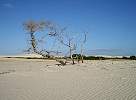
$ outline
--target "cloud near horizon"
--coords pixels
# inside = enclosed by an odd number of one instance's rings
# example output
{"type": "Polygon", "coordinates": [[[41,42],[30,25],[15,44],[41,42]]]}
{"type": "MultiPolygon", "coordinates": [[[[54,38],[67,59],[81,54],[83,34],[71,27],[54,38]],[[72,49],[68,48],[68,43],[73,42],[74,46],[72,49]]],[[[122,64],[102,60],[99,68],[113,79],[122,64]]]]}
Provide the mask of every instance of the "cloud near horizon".
{"type": "Polygon", "coordinates": [[[89,50],[85,51],[86,54],[91,55],[123,55],[122,52],[123,51],[125,51],[123,49],[115,48],[101,48],[97,49],[89,50]]]}
{"type": "Polygon", "coordinates": [[[122,50],[118,48],[119,49],[115,48],[117,49],[113,48],[100,48],[98,49],[88,50],[92,52],[100,51],[104,51],[108,52],[122,50]]]}

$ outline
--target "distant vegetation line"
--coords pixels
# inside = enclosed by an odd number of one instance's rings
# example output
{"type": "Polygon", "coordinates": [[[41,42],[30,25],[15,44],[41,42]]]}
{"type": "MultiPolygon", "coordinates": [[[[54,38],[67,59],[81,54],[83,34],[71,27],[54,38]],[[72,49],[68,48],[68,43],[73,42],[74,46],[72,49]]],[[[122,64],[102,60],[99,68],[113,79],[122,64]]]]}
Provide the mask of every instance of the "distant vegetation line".
{"type": "MultiPolygon", "coordinates": [[[[84,60],[102,60],[115,59],[121,59],[132,60],[136,60],[136,56],[132,56],[128,57],[123,56],[122,58],[116,57],[115,58],[109,57],[105,57],[99,56],[101,57],[91,56],[83,56],[84,58],[84,60]]],[[[37,57],[3,57],[6,58],[16,58],[29,59],[43,59],[52,60],[56,60],[52,58],[47,58],[39,57],[41,58],[37,57]]],[[[80,54],[74,54],[72,55],[74,59],[78,59],[76,58],[80,59],[81,55],[80,57],[80,54]]],[[[55,58],[61,59],[65,59],[65,57],[57,57],[55,58]]]]}
{"type": "Polygon", "coordinates": [[[109,57],[98,57],[92,56],[88,56],[86,57],[85,55],[84,60],[102,60],[115,59],[121,59],[132,60],[136,60],[136,57],[134,56],[127,57],[123,56],[122,58],[117,57],[113,58],[109,57]]]}
{"type": "MultiPolygon", "coordinates": [[[[136,56],[132,56],[126,57],[127,56],[119,57],[109,57],[97,56],[98,57],[94,56],[84,56],[86,55],[83,56],[84,60],[101,60],[114,59],[125,59],[132,60],[136,60],[136,56]]],[[[77,56],[79,58],[82,56],[79,54],[73,54],[73,56],[76,60],[77,56]]]]}

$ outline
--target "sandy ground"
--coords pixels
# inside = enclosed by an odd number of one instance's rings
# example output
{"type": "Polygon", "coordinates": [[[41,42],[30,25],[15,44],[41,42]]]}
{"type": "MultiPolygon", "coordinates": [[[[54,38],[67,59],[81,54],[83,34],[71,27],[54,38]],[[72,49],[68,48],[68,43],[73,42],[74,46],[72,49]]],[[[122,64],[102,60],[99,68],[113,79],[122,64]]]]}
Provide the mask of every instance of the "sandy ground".
{"type": "Polygon", "coordinates": [[[49,60],[23,59],[4,58],[0,58],[0,100],[136,100],[136,61],[128,60],[106,60],[100,61],[96,60],[92,61],[85,61],[85,63],[81,64],[71,65],[61,66],[55,65],[58,63],[57,62],[49,60]]]}

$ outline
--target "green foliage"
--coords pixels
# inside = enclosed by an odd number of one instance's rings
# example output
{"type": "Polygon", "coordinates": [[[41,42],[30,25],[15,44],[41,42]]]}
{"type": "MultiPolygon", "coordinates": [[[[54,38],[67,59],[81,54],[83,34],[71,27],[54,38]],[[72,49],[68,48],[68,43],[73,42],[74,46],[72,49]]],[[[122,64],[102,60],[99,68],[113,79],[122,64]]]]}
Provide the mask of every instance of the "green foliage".
{"type": "Polygon", "coordinates": [[[127,57],[123,56],[122,59],[130,59],[127,57]]]}
{"type": "Polygon", "coordinates": [[[81,54],[73,54],[72,57],[75,58],[80,58],[81,56],[81,54]]]}
{"type": "Polygon", "coordinates": [[[105,58],[104,57],[100,57],[90,56],[84,56],[84,59],[87,60],[105,60],[105,58]]]}
{"type": "Polygon", "coordinates": [[[134,60],[136,60],[136,56],[132,56],[128,57],[123,56],[122,59],[134,60]]]}
{"type": "Polygon", "coordinates": [[[132,60],[136,60],[136,56],[130,56],[131,61],[132,60]]]}
{"type": "MultiPolygon", "coordinates": [[[[83,56],[84,60],[101,60],[114,59],[121,59],[132,60],[136,60],[136,56],[132,56],[128,57],[124,56],[121,58],[116,57],[118,58],[108,58],[102,57],[88,56],[83,56]]],[[[81,58],[81,54],[73,54],[72,56],[73,58],[77,58],[78,56],[79,60],[81,58]]]]}
{"type": "MultiPolygon", "coordinates": [[[[83,56],[84,60],[105,60],[107,58],[101,57],[89,56],[84,56],[86,55],[83,56]]],[[[81,58],[81,54],[73,54],[72,57],[75,58],[79,58],[80,59],[81,58]]]]}

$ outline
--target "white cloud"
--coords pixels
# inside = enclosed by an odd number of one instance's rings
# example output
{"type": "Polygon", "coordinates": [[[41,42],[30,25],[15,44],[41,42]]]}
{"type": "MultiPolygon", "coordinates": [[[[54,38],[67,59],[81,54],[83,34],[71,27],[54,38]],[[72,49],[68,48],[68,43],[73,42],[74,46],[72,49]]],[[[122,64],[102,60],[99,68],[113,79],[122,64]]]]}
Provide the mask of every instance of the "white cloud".
{"type": "Polygon", "coordinates": [[[3,4],[4,7],[9,8],[13,8],[14,7],[13,4],[9,3],[7,3],[3,4]]]}

